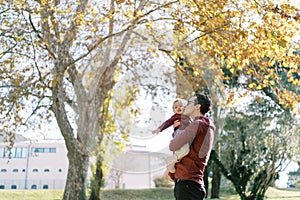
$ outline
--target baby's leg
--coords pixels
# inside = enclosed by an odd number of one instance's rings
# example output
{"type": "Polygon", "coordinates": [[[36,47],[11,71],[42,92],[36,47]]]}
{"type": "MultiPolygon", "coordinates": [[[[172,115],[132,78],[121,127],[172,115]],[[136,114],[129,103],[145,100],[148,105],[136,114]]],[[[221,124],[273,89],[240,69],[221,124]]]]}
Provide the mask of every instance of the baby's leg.
{"type": "Polygon", "coordinates": [[[174,153],[173,156],[171,156],[167,158],[166,159],[167,168],[169,172],[174,173],[175,173],[176,169],[175,171],[175,165],[178,161],[177,162],[177,157],[174,153]]]}
{"type": "Polygon", "coordinates": [[[167,168],[171,173],[175,173],[176,169],[175,168],[175,164],[181,160],[181,158],[182,158],[189,153],[190,148],[188,147],[191,146],[187,143],[178,150],[174,152],[173,156],[167,158],[166,160],[167,164],[167,168]]]}
{"type": "Polygon", "coordinates": [[[177,161],[180,161],[181,159],[182,158],[188,154],[190,150],[190,146],[189,143],[187,143],[178,150],[174,152],[174,154],[177,158],[177,161]]]}

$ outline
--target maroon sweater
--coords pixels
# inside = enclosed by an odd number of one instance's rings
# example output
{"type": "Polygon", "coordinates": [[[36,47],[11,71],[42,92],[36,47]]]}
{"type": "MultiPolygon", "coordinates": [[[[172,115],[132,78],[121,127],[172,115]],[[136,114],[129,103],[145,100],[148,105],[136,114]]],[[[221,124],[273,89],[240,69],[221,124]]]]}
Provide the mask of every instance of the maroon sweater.
{"type": "Polygon", "coordinates": [[[214,135],[215,127],[213,123],[209,118],[205,117],[196,117],[195,121],[190,125],[179,135],[170,141],[169,148],[172,152],[180,149],[183,145],[187,143],[191,143],[190,148],[190,152],[186,156],[182,158],[180,162],[176,163],[175,168],[176,166],[176,172],[172,175],[170,174],[171,178],[174,178],[194,181],[204,186],[203,180],[203,176],[206,164],[207,164],[210,154],[212,148],[214,135]]]}
{"type": "Polygon", "coordinates": [[[178,127],[174,127],[174,131],[178,129],[179,128],[181,130],[185,129],[190,123],[190,117],[186,115],[180,114],[174,114],[174,115],[159,126],[160,131],[162,131],[174,124],[175,121],[178,120],[180,121],[180,126],[178,127]]]}

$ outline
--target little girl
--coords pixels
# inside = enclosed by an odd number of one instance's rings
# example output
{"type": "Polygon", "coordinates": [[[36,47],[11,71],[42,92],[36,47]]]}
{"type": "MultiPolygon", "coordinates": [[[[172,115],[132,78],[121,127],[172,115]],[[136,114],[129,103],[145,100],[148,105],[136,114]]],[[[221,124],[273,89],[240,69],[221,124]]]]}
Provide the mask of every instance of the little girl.
{"type": "MultiPolygon", "coordinates": [[[[174,127],[174,131],[172,135],[173,138],[182,133],[185,128],[191,123],[191,120],[189,116],[185,115],[182,114],[184,106],[186,103],[186,101],[182,99],[178,99],[173,102],[173,110],[175,114],[170,118],[164,122],[156,129],[152,131],[152,134],[157,134],[162,131],[174,124],[175,120],[180,122],[180,126],[174,127]]],[[[175,174],[175,163],[179,162],[181,158],[188,154],[190,149],[189,148],[190,144],[186,143],[182,148],[177,151],[175,151],[172,157],[166,159],[168,171],[175,174]]]]}

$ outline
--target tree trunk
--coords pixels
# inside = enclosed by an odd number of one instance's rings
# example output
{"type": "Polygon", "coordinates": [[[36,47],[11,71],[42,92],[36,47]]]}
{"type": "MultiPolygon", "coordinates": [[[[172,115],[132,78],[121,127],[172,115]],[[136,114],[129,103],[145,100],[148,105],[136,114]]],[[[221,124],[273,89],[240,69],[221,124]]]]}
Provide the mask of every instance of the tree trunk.
{"type": "Polygon", "coordinates": [[[103,176],[102,165],[102,157],[99,152],[97,157],[96,164],[96,171],[94,175],[93,174],[93,179],[91,185],[91,194],[89,198],[89,200],[100,200],[100,194],[102,183],[103,176]]]}
{"type": "Polygon", "coordinates": [[[213,174],[212,185],[211,194],[211,198],[219,198],[220,196],[219,197],[220,191],[221,175],[221,174],[220,170],[216,163],[213,163],[213,174]]]}
{"type": "Polygon", "coordinates": [[[87,172],[89,160],[89,158],[88,154],[84,154],[77,149],[74,148],[74,149],[68,152],[69,167],[68,170],[67,180],[64,193],[63,200],[86,200],[86,192],[85,190],[87,182],[86,178],[87,176],[87,172]]]}
{"type": "MultiPolygon", "coordinates": [[[[221,133],[222,128],[223,130],[224,122],[224,118],[223,118],[219,116],[223,116],[222,112],[224,112],[224,109],[223,108],[218,106],[214,106],[213,111],[213,117],[215,122],[216,128],[217,129],[215,133],[215,142],[214,153],[218,152],[219,154],[220,150],[219,140],[221,133]]],[[[217,157],[215,157],[215,160],[213,157],[212,165],[213,177],[212,181],[211,198],[218,198],[220,197],[221,169],[218,164],[217,161],[217,157]]]]}
{"type": "MultiPolygon", "coordinates": [[[[86,149],[86,146],[82,142],[79,137],[75,138],[73,129],[69,121],[65,107],[65,102],[64,93],[63,74],[57,71],[64,71],[60,69],[62,67],[57,67],[56,77],[56,82],[53,82],[53,90],[52,88],[53,96],[52,94],[53,100],[52,109],[54,113],[65,142],[68,151],[68,155],[67,153],[69,163],[67,179],[63,196],[63,200],[85,200],[86,196],[85,192],[87,172],[89,160],[89,153],[86,149]]],[[[58,66],[64,66],[63,65],[58,66]]]]}
{"type": "Polygon", "coordinates": [[[205,199],[206,197],[207,199],[209,187],[209,183],[208,179],[209,173],[210,169],[209,171],[210,166],[210,162],[209,161],[204,172],[204,182],[206,193],[205,199]]]}
{"type": "Polygon", "coordinates": [[[208,176],[209,178],[209,173],[211,170],[212,161],[210,158],[205,169],[204,174],[204,182],[206,193],[206,199],[208,196],[209,187],[209,183],[208,176]]]}

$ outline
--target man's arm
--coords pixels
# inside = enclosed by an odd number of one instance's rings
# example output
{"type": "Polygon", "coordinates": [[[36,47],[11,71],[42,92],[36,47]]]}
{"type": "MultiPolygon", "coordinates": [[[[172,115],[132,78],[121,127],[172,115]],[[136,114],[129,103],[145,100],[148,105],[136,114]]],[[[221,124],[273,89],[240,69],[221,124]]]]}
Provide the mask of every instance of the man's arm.
{"type": "Polygon", "coordinates": [[[184,132],[183,132],[170,141],[169,147],[170,151],[175,151],[180,149],[183,145],[187,143],[191,143],[194,139],[196,136],[198,130],[199,124],[199,122],[195,121],[184,130],[184,132]]]}

